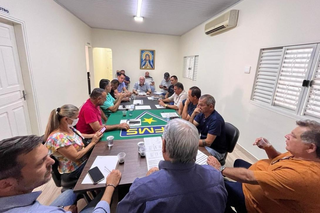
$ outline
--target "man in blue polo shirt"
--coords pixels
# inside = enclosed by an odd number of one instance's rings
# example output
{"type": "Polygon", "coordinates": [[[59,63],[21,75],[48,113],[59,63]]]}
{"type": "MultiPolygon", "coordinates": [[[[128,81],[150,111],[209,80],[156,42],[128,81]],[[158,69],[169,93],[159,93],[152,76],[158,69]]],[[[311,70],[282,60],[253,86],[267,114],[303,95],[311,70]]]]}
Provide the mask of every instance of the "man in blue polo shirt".
{"type": "Polygon", "coordinates": [[[196,86],[194,86],[190,88],[188,92],[188,98],[182,101],[179,107],[179,113],[184,120],[189,120],[190,118],[190,117],[197,106],[201,95],[201,89],[196,86]]]}
{"type": "Polygon", "coordinates": [[[220,114],[215,110],[215,99],[210,95],[206,94],[201,96],[198,103],[198,107],[195,109],[190,117],[189,121],[195,125],[198,129],[200,134],[201,134],[199,142],[199,146],[203,146],[215,157],[222,163],[224,157],[227,152],[227,147],[225,131],[225,124],[224,120],[220,114]]]}

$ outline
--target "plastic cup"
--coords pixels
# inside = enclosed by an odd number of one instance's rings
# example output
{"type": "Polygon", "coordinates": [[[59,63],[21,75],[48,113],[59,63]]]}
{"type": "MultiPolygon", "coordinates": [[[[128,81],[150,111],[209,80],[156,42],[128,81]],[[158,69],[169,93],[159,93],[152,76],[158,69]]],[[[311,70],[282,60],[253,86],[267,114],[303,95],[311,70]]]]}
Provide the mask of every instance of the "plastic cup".
{"type": "Polygon", "coordinates": [[[145,157],[146,153],[145,152],[145,146],[144,142],[140,142],[136,145],[138,145],[138,152],[141,157],[145,157]]]}
{"type": "Polygon", "coordinates": [[[119,152],[117,156],[118,158],[119,164],[123,164],[125,160],[126,153],[124,152],[120,152],[120,154],[119,152]]]}
{"type": "Polygon", "coordinates": [[[128,110],[126,110],[122,111],[123,118],[124,117],[126,117],[127,111],[128,110]]]}
{"type": "Polygon", "coordinates": [[[108,136],[107,139],[108,146],[110,149],[113,145],[114,136],[108,136]]]}

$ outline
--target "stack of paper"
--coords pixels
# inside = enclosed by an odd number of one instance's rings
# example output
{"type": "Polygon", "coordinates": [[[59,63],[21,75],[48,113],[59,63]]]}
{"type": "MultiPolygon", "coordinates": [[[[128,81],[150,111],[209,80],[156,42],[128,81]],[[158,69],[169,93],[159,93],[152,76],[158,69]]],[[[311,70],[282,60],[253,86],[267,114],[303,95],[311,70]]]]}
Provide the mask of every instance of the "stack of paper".
{"type": "MultiPolygon", "coordinates": [[[[114,169],[115,169],[118,161],[118,157],[116,156],[97,156],[90,169],[95,167],[97,166],[104,176],[105,177],[104,181],[102,181],[98,184],[104,184],[105,186],[105,180],[109,173],[114,169]]],[[[83,180],[82,183],[83,184],[93,184],[93,182],[88,173],[83,180]]]]}

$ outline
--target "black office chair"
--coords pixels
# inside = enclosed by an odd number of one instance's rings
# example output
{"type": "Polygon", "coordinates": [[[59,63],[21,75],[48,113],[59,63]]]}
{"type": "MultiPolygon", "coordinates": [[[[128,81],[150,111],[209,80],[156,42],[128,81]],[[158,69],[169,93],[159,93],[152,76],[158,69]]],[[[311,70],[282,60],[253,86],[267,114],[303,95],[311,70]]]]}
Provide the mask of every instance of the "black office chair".
{"type": "Polygon", "coordinates": [[[61,193],[67,189],[73,189],[77,182],[77,180],[63,181],[61,177],[61,175],[58,170],[59,162],[55,157],[51,155],[51,158],[54,159],[55,163],[52,166],[52,177],[54,181],[56,186],[58,187],[62,187],[61,193]]]}
{"type": "Polygon", "coordinates": [[[224,165],[226,161],[227,155],[227,154],[232,152],[234,149],[239,137],[240,133],[238,129],[233,125],[231,123],[225,122],[225,130],[226,136],[227,148],[227,152],[223,159],[220,161],[221,165],[224,165]]]}

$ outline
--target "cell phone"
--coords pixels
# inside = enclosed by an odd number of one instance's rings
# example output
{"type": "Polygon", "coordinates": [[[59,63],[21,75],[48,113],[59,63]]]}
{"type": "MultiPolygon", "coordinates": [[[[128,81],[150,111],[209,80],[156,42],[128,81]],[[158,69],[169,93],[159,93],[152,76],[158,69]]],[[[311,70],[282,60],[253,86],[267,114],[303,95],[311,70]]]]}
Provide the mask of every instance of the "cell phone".
{"type": "Polygon", "coordinates": [[[129,124],[139,124],[140,122],[141,121],[136,121],[132,120],[134,121],[129,121],[129,124]]]}
{"type": "Polygon", "coordinates": [[[106,129],[105,125],[99,132],[102,133],[104,133],[106,129]]]}
{"type": "Polygon", "coordinates": [[[88,171],[89,175],[90,176],[92,180],[94,185],[95,185],[100,182],[104,179],[104,176],[98,167],[97,166],[93,168],[88,171]]]}

